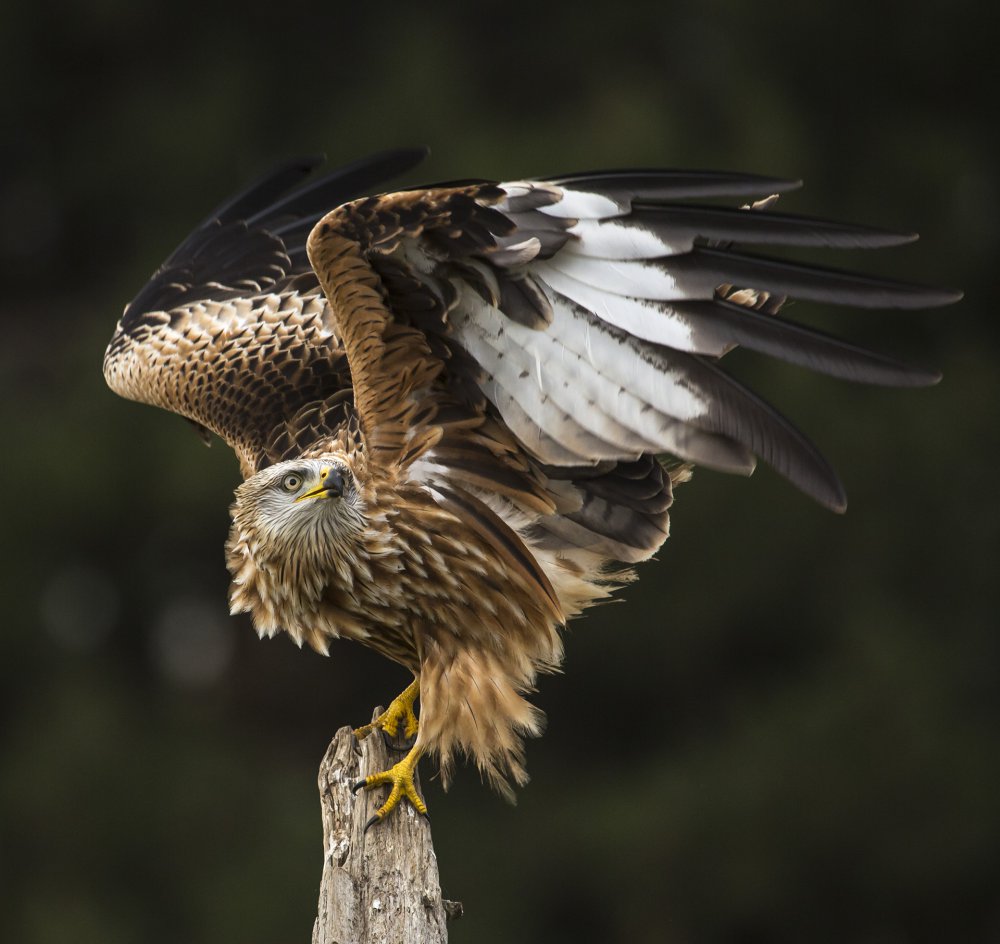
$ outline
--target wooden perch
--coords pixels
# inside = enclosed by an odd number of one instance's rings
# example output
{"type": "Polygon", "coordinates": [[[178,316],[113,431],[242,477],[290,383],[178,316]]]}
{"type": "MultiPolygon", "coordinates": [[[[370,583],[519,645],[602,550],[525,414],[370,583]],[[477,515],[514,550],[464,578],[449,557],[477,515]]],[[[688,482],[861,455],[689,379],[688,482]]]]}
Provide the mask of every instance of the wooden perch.
{"type": "Polygon", "coordinates": [[[359,743],[348,726],[338,730],[319,768],[319,784],[323,824],[324,863],[317,916],[313,932],[312,944],[398,944],[447,944],[446,918],[461,916],[461,904],[443,901],[429,821],[419,815],[405,802],[382,822],[364,832],[364,825],[387,796],[388,787],[352,794],[351,786],[368,775],[387,769],[399,757],[392,757],[377,730],[359,743]]]}

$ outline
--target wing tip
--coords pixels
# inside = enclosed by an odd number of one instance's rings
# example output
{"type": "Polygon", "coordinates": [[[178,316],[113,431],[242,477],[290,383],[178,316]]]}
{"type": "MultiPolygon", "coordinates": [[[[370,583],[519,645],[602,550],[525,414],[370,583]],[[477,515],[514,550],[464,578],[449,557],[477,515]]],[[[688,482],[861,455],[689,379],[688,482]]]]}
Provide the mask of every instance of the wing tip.
{"type": "MultiPolygon", "coordinates": [[[[940,383],[943,378],[943,372],[937,368],[922,365],[906,364],[907,373],[905,386],[915,387],[918,388],[935,386],[940,383]]],[[[896,386],[904,386],[904,384],[896,383],[896,386]]]]}
{"type": "Polygon", "coordinates": [[[776,193],[781,193],[793,191],[800,189],[804,186],[804,179],[800,178],[771,178],[764,176],[760,176],[761,183],[765,183],[772,187],[776,193]]]}
{"type": "Polygon", "coordinates": [[[964,298],[964,292],[957,289],[946,288],[916,284],[910,284],[898,283],[898,298],[890,307],[917,309],[946,307],[957,303],[964,298]]]}
{"type": "Polygon", "coordinates": [[[898,231],[875,226],[867,226],[855,224],[854,228],[860,233],[864,233],[868,238],[866,245],[859,248],[868,248],[872,249],[883,248],[889,248],[911,244],[918,241],[920,237],[916,231],[898,231]]]}
{"type": "Polygon", "coordinates": [[[876,249],[897,247],[911,244],[919,240],[919,234],[915,232],[903,232],[883,229],[876,227],[868,227],[856,226],[857,233],[865,238],[865,242],[857,247],[859,248],[876,249]]]}
{"type": "Polygon", "coordinates": [[[404,173],[414,168],[423,162],[431,153],[429,145],[416,145],[396,148],[390,148],[361,158],[338,170],[343,171],[357,166],[377,167],[381,175],[387,179],[404,173]]]}
{"type": "Polygon", "coordinates": [[[831,468],[827,467],[826,474],[821,481],[813,483],[804,482],[793,478],[788,479],[809,497],[828,510],[836,514],[845,514],[848,506],[848,498],[845,490],[839,478],[831,468]]]}

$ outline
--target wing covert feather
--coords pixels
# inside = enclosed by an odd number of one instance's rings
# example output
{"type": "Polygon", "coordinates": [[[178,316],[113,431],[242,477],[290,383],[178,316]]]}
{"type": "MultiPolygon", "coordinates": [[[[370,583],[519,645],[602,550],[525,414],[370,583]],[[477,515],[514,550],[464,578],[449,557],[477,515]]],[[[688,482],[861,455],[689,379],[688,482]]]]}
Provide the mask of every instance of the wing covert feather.
{"type": "Polygon", "coordinates": [[[402,149],[373,155],[307,181],[319,161],[310,158],[279,166],[218,207],[179,245],[125,310],[105,355],[104,372],[110,387],[123,396],[170,410],[221,436],[237,452],[244,476],[331,435],[350,412],[351,375],[319,285],[305,257],[305,238],[317,219],[330,208],[415,165],[427,152],[422,149],[402,149]]]}
{"type": "MultiPolygon", "coordinates": [[[[405,436],[414,434],[399,403],[446,396],[458,384],[477,386],[488,406],[541,468],[635,461],[640,455],[669,454],[693,463],[748,474],[757,455],[821,504],[843,511],[844,490],[822,455],[783,415],[731,379],[718,364],[736,345],[842,378],[877,384],[917,386],[935,383],[940,375],[776,316],[788,295],[834,305],[915,309],[952,303],[961,293],[736,251],[732,240],[758,247],[807,246],[831,249],[874,249],[913,241],[915,235],[770,212],[775,192],[795,186],[795,181],[741,175],[641,171],[435,189],[359,201],[327,216],[328,233],[314,232],[310,246],[318,270],[344,264],[341,249],[320,260],[320,246],[342,238],[356,245],[369,270],[357,278],[377,316],[381,350],[368,339],[352,361],[356,398],[368,432],[398,451],[405,436]],[[377,277],[392,261],[437,300],[434,317],[422,323],[397,315],[401,302],[389,280],[377,277]],[[674,202],[718,196],[761,196],[757,203],[740,209],[674,202]],[[458,351],[472,359],[475,368],[458,370],[448,357],[458,351]],[[387,367],[407,365],[393,385],[387,367]],[[439,353],[429,355],[428,338],[437,342],[439,353]]],[[[364,314],[356,324],[369,332],[372,315],[364,314]]],[[[335,290],[345,292],[347,267],[335,290]]]]}

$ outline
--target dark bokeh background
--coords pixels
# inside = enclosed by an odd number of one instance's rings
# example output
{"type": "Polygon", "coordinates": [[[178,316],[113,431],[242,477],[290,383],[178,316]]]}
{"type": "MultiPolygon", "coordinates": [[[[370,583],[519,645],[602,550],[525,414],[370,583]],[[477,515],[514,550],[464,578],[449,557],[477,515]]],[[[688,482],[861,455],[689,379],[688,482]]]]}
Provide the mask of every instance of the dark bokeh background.
{"type": "Polygon", "coordinates": [[[845,262],[967,290],[962,305],[926,315],[797,309],[798,316],[943,367],[944,384],[924,391],[868,390],[745,357],[737,367],[817,438],[840,470],[853,504],[842,519],[814,506],[764,468],[750,482],[703,472],[679,494],[672,539],[621,601],[572,625],[565,675],[544,680],[538,700],[551,719],[545,739],[529,746],[532,782],[509,809],[465,770],[449,795],[428,784],[444,889],[468,908],[451,938],[463,942],[919,942],[1000,940],[1000,639],[996,609],[1000,524],[994,472],[998,456],[997,327],[989,301],[998,251],[994,37],[971,0],[932,5],[753,2],[484,7],[416,5],[217,7],[181,0],[159,9],[135,0],[20,4],[0,14],[0,139],[2,622],[0,626],[0,939],[21,942],[289,942],[309,939],[322,861],[314,770],[335,727],[362,720],[406,681],[398,669],[345,643],[326,661],[283,640],[258,642],[246,621],[228,618],[222,548],[237,468],[224,446],[206,450],[180,419],[116,399],[103,387],[100,359],[122,305],[208,208],[256,173],[292,154],[324,152],[335,162],[398,143],[432,145],[422,179],[539,174],[607,165],[704,166],[806,177],[785,208],[923,231],[920,244],[845,262]]]}

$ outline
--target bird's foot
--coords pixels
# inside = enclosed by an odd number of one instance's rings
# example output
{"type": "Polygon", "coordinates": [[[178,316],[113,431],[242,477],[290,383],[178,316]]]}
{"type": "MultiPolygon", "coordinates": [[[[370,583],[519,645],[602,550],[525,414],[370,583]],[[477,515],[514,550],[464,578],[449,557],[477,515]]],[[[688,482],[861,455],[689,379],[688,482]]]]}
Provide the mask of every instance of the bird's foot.
{"type": "Polygon", "coordinates": [[[421,752],[419,748],[413,747],[405,757],[387,770],[371,775],[351,786],[354,793],[363,788],[367,790],[381,785],[390,784],[392,788],[385,802],[366,823],[364,831],[385,818],[405,797],[419,814],[427,817],[427,807],[417,792],[414,782],[414,775],[421,752]]]}
{"type": "Polygon", "coordinates": [[[419,680],[415,679],[403,692],[392,701],[386,710],[370,723],[354,730],[354,734],[360,740],[365,738],[376,728],[382,731],[386,738],[387,747],[394,747],[390,742],[400,734],[400,724],[403,726],[402,735],[408,742],[406,749],[412,748],[412,741],[419,730],[419,723],[413,707],[419,693],[419,680]]]}

